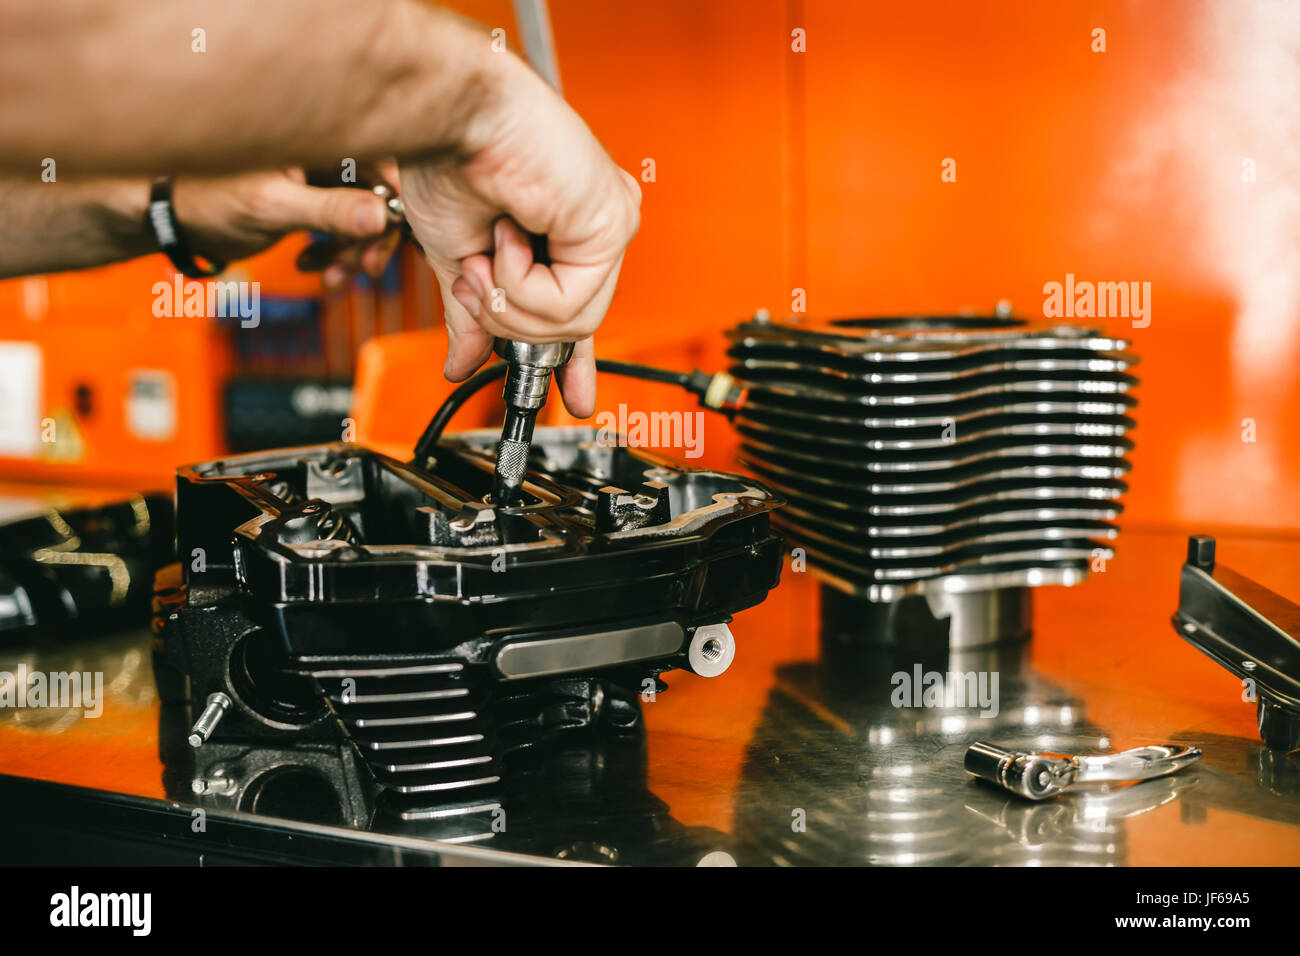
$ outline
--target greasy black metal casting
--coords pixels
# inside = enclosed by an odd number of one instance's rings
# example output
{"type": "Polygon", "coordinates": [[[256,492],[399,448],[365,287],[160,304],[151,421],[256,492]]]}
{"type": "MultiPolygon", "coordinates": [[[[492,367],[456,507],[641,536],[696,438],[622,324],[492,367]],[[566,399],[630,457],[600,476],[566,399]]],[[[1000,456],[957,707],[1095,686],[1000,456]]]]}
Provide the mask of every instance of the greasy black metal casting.
{"type": "Polygon", "coordinates": [[[181,469],[177,481],[179,564],[159,576],[156,670],[163,702],[189,705],[192,718],[215,693],[231,699],[211,741],[286,739],[351,742],[383,791],[386,809],[410,819],[481,804],[483,793],[532,760],[531,752],[559,733],[605,721],[626,726],[639,722],[636,694],[663,689],[659,674],[688,664],[693,634],[761,601],[780,576],[780,542],[767,520],[778,500],[752,479],[684,468],[638,450],[600,445],[593,429],[539,429],[520,507],[493,508],[483,503],[492,481],[494,432],[449,436],[426,461],[407,464],[354,445],[338,444],[240,456],[181,469]]]}
{"type": "Polygon", "coordinates": [[[1210,536],[1190,536],[1187,558],[1181,570],[1179,606],[1172,620],[1179,635],[1253,688],[1257,698],[1260,736],[1269,747],[1288,752],[1300,748],[1300,606],[1215,561],[1216,541],[1210,536]]]}
{"type": "Polygon", "coordinates": [[[171,558],[172,504],[166,495],[125,495],[119,500],[68,507],[41,507],[0,524],[0,642],[9,637],[25,643],[35,634],[46,636],[76,636],[146,623],[155,570],[171,558]]]}

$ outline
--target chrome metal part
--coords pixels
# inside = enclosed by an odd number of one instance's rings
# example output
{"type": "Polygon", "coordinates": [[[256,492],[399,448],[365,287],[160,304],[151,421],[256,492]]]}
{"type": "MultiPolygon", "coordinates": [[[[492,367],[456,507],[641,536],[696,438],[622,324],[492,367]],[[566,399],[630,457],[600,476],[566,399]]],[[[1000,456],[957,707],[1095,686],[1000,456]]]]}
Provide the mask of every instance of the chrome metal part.
{"type": "Polygon", "coordinates": [[[584,671],[647,660],[675,654],[680,650],[684,637],[683,627],[673,621],[599,632],[584,635],[509,642],[497,649],[494,661],[497,669],[505,679],[510,680],[584,671]]]}
{"type": "MultiPolygon", "coordinates": [[[[993,315],[748,321],[730,332],[732,373],[747,388],[747,400],[735,417],[744,463],[790,503],[774,517],[812,570],[832,587],[868,602],[893,603],[914,594],[951,603],[955,595],[1079,582],[1112,557],[1131,442],[1135,358],[1125,340],[1108,336],[1099,329],[1014,318],[1003,307],[993,315]]],[[[968,646],[990,639],[965,628],[952,639],[968,646]]],[[[934,607],[935,617],[980,617],[934,607]]]]}
{"type": "Polygon", "coordinates": [[[192,793],[197,796],[211,795],[228,796],[238,791],[238,781],[218,767],[208,777],[198,776],[193,778],[191,785],[192,793]]]}
{"type": "Polygon", "coordinates": [[[1029,800],[1041,800],[1061,793],[1077,785],[1100,782],[1137,781],[1164,776],[1180,771],[1200,760],[1202,753],[1200,748],[1170,745],[1145,746],[1113,754],[1095,755],[1074,755],[1009,751],[983,741],[977,741],[970,746],[965,756],[965,769],[970,774],[1029,800]]]}
{"type": "Polygon", "coordinates": [[[698,627],[693,634],[688,651],[688,658],[691,670],[698,675],[705,677],[715,677],[721,675],[731,666],[735,656],[735,641],[727,624],[713,624],[698,627]]]}
{"type": "Polygon", "coordinates": [[[372,187],[372,192],[384,201],[386,216],[391,227],[401,225],[405,222],[405,214],[404,203],[400,196],[396,195],[390,186],[385,183],[379,183],[372,187]]]}
{"type": "Polygon", "coordinates": [[[514,0],[515,17],[520,29],[522,46],[528,62],[539,75],[558,92],[562,91],[552,29],[546,0],[514,0]]]}
{"type": "Polygon", "coordinates": [[[206,706],[193,726],[188,741],[191,747],[197,748],[203,745],[211,736],[231,706],[231,698],[225,694],[220,692],[214,692],[207,697],[206,706]]]}
{"type": "Polygon", "coordinates": [[[925,595],[926,601],[935,617],[948,620],[948,646],[954,649],[974,648],[993,643],[1023,640],[1029,637],[1032,624],[1032,590],[1027,587],[1010,587],[991,590],[956,592],[933,590],[925,595]]]}
{"type": "Polygon", "coordinates": [[[567,362],[572,355],[573,343],[555,343],[533,344],[497,338],[494,349],[508,364],[503,393],[506,411],[498,447],[491,501],[504,507],[514,505],[519,499],[537,414],[546,402],[553,371],[567,362]]]}

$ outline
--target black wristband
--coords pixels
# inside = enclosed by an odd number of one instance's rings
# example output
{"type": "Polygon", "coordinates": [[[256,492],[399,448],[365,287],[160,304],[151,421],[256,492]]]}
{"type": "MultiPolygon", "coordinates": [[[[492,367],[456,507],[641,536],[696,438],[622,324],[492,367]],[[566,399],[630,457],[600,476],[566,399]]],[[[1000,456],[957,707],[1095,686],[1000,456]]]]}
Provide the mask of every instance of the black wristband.
{"type": "Polygon", "coordinates": [[[187,242],[177,220],[172,200],[172,186],[170,178],[157,178],[152,183],[146,219],[159,248],[182,274],[191,278],[203,278],[217,275],[224,271],[227,264],[209,258],[206,268],[197,262],[187,242]]]}

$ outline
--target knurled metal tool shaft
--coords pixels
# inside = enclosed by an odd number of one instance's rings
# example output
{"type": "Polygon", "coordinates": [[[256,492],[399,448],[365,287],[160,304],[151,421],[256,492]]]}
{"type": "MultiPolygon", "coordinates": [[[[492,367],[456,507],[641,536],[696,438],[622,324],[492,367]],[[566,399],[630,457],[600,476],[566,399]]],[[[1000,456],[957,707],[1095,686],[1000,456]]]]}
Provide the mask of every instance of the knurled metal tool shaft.
{"type": "Polygon", "coordinates": [[[506,410],[495,468],[491,500],[493,504],[508,507],[519,501],[537,414],[545,404],[553,372],[568,361],[573,351],[573,343],[530,344],[504,339],[496,339],[495,350],[508,364],[503,394],[506,410]]]}

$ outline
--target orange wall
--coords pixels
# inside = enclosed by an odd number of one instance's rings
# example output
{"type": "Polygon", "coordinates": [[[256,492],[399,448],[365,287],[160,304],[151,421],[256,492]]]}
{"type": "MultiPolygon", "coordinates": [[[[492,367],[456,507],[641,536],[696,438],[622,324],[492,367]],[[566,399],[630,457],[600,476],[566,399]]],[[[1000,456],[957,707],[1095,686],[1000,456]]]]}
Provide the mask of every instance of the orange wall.
{"type": "MultiPolygon", "coordinates": [[[[624,167],[637,173],[645,157],[656,161],[657,182],[644,183],[643,227],[625,263],[606,338],[724,328],[760,306],[787,313],[794,287],[806,289],[809,313],[824,316],[987,307],[1006,297],[1024,314],[1041,314],[1044,283],[1065,278],[1151,282],[1151,323],[1145,329],[1108,319],[1111,333],[1130,336],[1143,362],[1128,523],[1300,528],[1300,402],[1300,228],[1297,89],[1300,69],[1290,52],[1300,41],[1300,6],[1236,2],[940,3],[883,4],[828,0],[675,0],[629,5],[587,0],[550,0],[564,92],[624,167]],[[806,30],[806,53],[791,52],[792,28],[806,30]],[[956,159],[957,182],[941,182],[941,161],[956,159]],[[1091,52],[1093,28],[1106,30],[1106,52],[1091,52]],[[1254,159],[1256,182],[1243,182],[1243,159],[1254,159]],[[1241,440],[1246,418],[1254,419],[1256,442],[1241,440]]],[[[484,5],[486,23],[501,23],[499,5],[484,5]]]]}
{"type": "MultiPolygon", "coordinates": [[[[1292,370],[1300,359],[1300,175],[1294,145],[1300,138],[1293,98],[1300,72],[1290,51],[1300,44],[1300,6],[1239,2],[956,2],[889,4],[828,0],[655,0],[633,5],[594,0],[549,0],[564,92],[623,166],[637,174],[653,159],[656,181],[644,183],[643,226],[627,257],[618,294],[601,338],[600,352],[683,366],[721,362],[721,331],[760,307],[787,313],[794,288],[805,289],[809,313],[821,316],[988,307],[1006,297],[1025,315],[1040,314],[1044,283],[1065,278],[1152,283],[1150,327],[1108,319],[1109,331],[1131,337],[1143,362],[1128,524],[1300,529],[1300,446],[1287,439],[1300,428],[1300,397],[1292,370]],[[806,53],[791,50],[791,30],[806,30],[806,53]],[[944,158],[956,160],[956,183],[939,178],[944,158]],[[1094,28],[1106,30],[1106,52],[1091,52],[1094,28]],[[1244,159],[1253,159],[1257,181],[1242,182],[1244,159]],[[1246,418],[1255,422],[1256,442],[1241,441],[1246,418]]],[[[420,394],[357,409],[362,435],[410,443],[442,393],[439,335],[401,339],[404,363],[422,375],[420,394]]],[[[462,0],[452,5],[519,42],[510,2],[462,0]]],[[[602,407],[644,401],[645,390],[612,380],[602,384],[602,407]]],[[[724,465],[732,443],[721,425],[710,423],[707,462],[724,465]]],[[[92,273],[75,280],[113,308],[119,290],[92,273]]],[[[0,294],[0,325],[14,319],[0,294]]]]}

